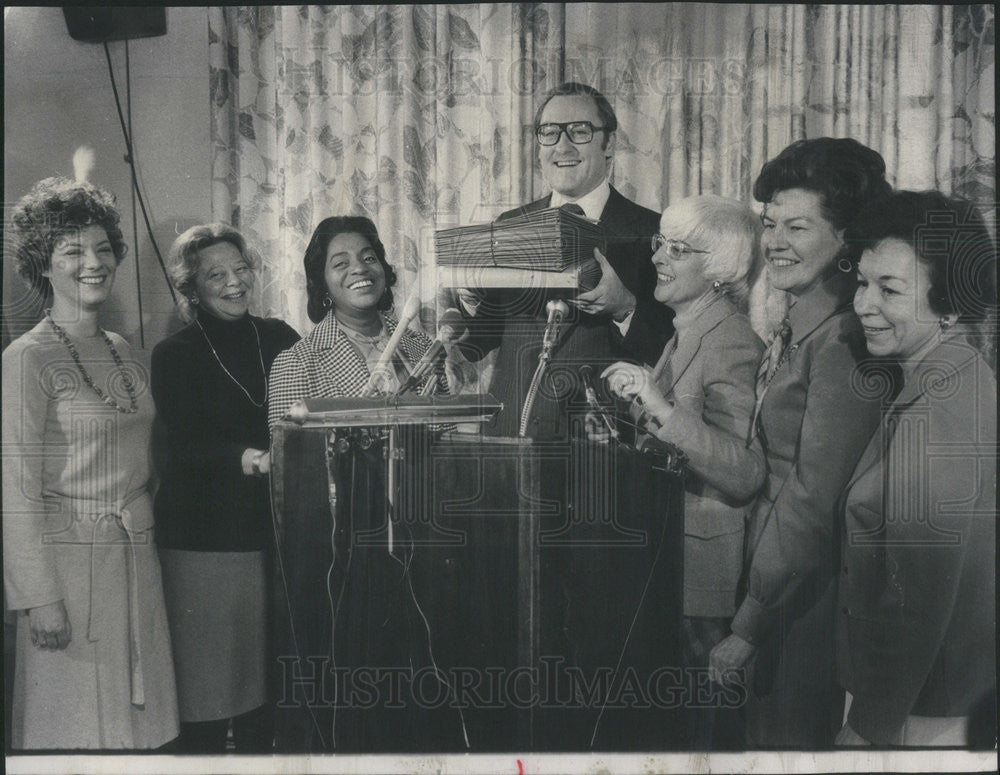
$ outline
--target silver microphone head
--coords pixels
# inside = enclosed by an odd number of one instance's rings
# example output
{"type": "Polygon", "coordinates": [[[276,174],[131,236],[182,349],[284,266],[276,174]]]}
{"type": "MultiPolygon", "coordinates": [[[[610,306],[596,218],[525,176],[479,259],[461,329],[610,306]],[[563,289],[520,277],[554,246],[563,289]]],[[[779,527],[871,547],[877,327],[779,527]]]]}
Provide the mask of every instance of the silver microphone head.
{"type": "Polygon", "coordinates": [[[568,315],[569,311],[568,303],[561,299],[550,299],[546,304],[546,308],[547,316],[549,321],[555,320],[560,321],[568,315]]]}

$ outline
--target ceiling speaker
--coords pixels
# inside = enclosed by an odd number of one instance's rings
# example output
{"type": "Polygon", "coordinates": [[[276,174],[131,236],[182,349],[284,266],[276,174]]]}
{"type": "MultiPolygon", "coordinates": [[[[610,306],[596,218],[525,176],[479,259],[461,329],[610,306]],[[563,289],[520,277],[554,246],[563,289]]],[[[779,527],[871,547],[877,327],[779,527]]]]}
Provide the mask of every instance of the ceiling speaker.
{"type": "Polygon", "coordinates": [[[162,7],[108,7],[64,7],[63,11],[69,34],[75,40],[86,42],[101,42],[161,36],[166,34],[166,9],[162,7]]]}

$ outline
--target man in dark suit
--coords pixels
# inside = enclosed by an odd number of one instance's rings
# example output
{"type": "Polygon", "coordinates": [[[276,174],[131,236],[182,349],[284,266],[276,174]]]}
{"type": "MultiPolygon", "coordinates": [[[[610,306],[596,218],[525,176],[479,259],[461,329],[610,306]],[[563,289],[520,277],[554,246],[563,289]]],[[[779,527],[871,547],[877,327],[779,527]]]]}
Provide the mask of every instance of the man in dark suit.
{"type": "MultiPolygon", "coordinates": [[[[656,280],[651,261],[651,236],[658,231],[659,214],[625,198],[607,182],[615,148],[617,120],[609,101],[591,86],[566,82],[549,92],[536,114],[535,132],[543,178],[553,188],[550,195],[500,215],[498,221],[551,207],[574,205],[601,225],[606,242],[606,255],[595,249],[595,258],[603,271],[599,284],[591,290],[566,299],[571,306],[566,328],[556,348],[534,406],[526,435],[539,439],[563,439],[571,433],[570,415],[586,412],[577,368],[588,363],[597,371],[622,357],[653,365],[672,333],[672,312],[652,298],[656,280]]],[[[473,320],[464,350],[473,361],[499,347],[489,391],[505,405],[496,422],[485,430],[492,435],[517,436],[525,397],[538,361],[546,321],[545,302],[554,294],[538,289],[488,293],[485,297],[460,292],[463,307],[473,320]]]]}

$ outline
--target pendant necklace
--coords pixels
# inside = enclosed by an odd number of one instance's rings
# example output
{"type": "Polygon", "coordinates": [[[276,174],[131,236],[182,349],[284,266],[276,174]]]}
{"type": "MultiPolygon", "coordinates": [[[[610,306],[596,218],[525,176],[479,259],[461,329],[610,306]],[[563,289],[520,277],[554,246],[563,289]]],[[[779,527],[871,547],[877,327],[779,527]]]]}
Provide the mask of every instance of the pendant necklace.
{"type": "Polygon", "coordinates": [[[219,356],[199,320],[196,317],[195,321],[204,337],[213,355],[218,363],[229,379],[237,385],[246,396],[252,405],[258,408],[263,408],[266,402],[266,385],[267,379],[266,370],[264,366],[259,332],[252,318],[249,321],[255,333],[257,343],[259,360],[262,374],[264,378],[265,388],[264,399],[260,402],[255,401],[249,392],[232,374],[226,367],[219,356]]]}

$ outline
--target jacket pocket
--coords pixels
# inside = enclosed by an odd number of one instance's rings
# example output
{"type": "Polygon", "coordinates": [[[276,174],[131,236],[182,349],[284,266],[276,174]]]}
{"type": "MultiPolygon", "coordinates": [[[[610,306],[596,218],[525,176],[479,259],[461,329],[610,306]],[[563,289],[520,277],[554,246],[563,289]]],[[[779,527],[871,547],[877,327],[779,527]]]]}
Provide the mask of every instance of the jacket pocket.
{"type": "Polygon", "coordinates": [[[697,538],[706,539],[738,533],[742,536],[746,526],[746,509],[730,506],[713,499],[688,493],[684,502],[685,513],[684,522],[686,535],[697,538]]]}

